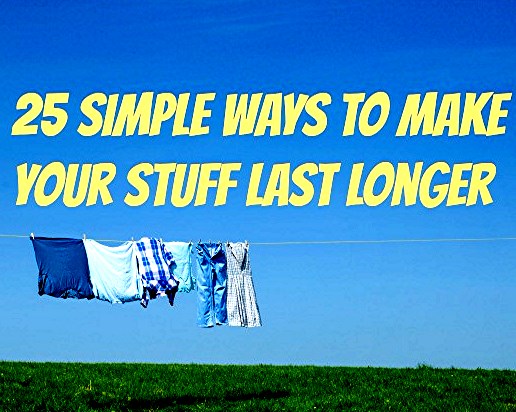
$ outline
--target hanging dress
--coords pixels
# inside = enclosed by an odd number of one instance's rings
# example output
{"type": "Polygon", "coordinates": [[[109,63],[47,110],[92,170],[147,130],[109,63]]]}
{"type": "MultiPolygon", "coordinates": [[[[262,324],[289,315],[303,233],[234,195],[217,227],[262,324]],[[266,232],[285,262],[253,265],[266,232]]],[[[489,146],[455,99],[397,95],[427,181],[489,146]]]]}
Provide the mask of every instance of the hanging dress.
{"type": "Polygon", "coordinates": [[[262,326],[258,305],[257,305],[249,257],[249,244],[240,242],[228,242],[226,246],[228,283],[227,284],[227,304],[228,322],[229,326],[252,327],[257,327],[262,326]]]}

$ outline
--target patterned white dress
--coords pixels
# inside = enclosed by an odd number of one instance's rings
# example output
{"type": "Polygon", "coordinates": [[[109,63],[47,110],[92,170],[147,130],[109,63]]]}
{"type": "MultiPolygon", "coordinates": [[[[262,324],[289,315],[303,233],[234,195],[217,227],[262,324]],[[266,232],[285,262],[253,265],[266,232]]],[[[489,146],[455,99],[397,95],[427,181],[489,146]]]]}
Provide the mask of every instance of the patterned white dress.
{"type": "Polygon", "coordinates": [[[249,244],[240,242],[228,242],[226,245],[227,267],[228,280],[227,281],[227,304],[228,322],[229,326],[248,327],[257,327],[262,326],[258,305],[257,305],[249,257],[249,244]]]}

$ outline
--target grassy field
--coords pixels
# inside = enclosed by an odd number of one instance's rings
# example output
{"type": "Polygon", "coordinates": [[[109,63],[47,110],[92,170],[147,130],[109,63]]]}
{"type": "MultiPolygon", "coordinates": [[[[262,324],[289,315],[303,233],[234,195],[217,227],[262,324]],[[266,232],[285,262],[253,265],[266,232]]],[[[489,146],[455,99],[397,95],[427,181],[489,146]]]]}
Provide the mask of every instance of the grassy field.
{"type": "Polygon", "coordinates": [[[426,366],[405,369],[295,366],[242,366],[127,364],[37,363],[0,362],[0,411],[87,411],[91,410],[114,411],[229,411],[315,411],[351,410],[358,411],[384,410],[457,411],[516,411],[516,371],[494,370],[437,369],[426,366]]]}

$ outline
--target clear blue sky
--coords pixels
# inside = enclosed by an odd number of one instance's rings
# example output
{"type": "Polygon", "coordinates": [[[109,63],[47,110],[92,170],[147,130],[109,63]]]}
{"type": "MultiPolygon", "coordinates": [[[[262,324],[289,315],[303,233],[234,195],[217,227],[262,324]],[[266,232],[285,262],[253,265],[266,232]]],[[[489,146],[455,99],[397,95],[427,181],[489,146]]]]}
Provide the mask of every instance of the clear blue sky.
{"type": "MultiPolygon", "coordinates": [[[[85,232],[91,238],[126,238],[153,235],[171,240],[206,239],[265,241],[301,240],[516,236],[514,205],[516,200],[514,103],[508,104],[507,134],[496,137],[394,139],[396,113],[400,112],[405,94],[413,92],[514,91],[516,76],[516,11],[509,2],[436,2],[387,4],[379,1],[311,3],[293,2],[186,2],[172,6],[169,2],[81,5],[61,1],[53,6],[33,1],[3,7],[0,21],[1,85],[0,114],[0,233],[79,237],[85,232]],[[71,109],[67,129],[54,139],[42,136],[10,137],[17,97],[26,92],[70,91],[70,108],[91,92],[141,92],[147,90],[181,92],[216,91],[219,97],[231,92],[330,92],[337,103],[343,92],[387,90],[392,99],[392,114],[386,128],[374,138],[340,138],[339,105],[332,105],[330,123],[325,134],[312,139],[299,135],[271,138],[236,137],[223,139],[219,133],[223,112],[222,100],[213,106],[212,135],[194,138],[182,137],[81,138],[74,130],[81,117],[71,109]],[[245,183],[234,192],[226,207],[129,207],[123,204],[125,173],[131,165],[142,161],[159,162],[243,161],[242,183],[253,162],[343,162],[329,207],[244,207],[245,183]],[[369,167],[382,160],[401,161],[495,162],[499,171],[492,185],[493,205],[426,210],[421,206],[394,208],[388,206],[345,208],[345,190],[351,163],[366,162],[369,167]],[[16,165],[25,162],[46,164],[57,159],[66,163],[112,161],[118,166],[113,205],[68,209],[61,205],[16,207],[16,165]]],[[[0,291],[0,359],[32,360],[254,363],[409,366],[424,362],[437,366],[516,368],[516,242],[478,243],[251,247],[251,258],[264,327],[254,330],[227,328],[204,330],[195,326],[195,295],[180,295],[173,310],[164,299],[151,303],[146,311],[137,303],[114,307],[104,302],[63,300],[37,296],[37,268],[29,239],[0,239],[0,291]]]]}

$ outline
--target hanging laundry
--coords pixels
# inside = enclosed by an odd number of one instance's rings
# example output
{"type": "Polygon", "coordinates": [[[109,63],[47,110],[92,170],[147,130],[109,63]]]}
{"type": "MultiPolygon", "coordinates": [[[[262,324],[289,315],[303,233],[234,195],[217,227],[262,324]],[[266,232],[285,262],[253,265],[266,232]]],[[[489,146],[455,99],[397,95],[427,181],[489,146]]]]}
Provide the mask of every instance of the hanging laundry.
{"type": "Polygon", "coordinates": [[[240,242],[234,243],[230,242],[226,244],[227,266],[228,277],[227,286],[227,304],[228,322],[229,326],[254,327],[262,326],[260,312],[257,304],[253,281],[249,255],[249,244],[240,242]]]}
{"type": "Polygon", "coordinates": [[[146,308],[148,304],[149,299],[154,299],[161,296],[168,296],[170,305],[173,305],[175,295],[178,289],[178,283],[173,275],[170,267],[173,263],[173,256],[165,247],[161,240],[153,238],[145,237],[136,242],[137,251],[138,269],[141,277],[143,288],[143,295],[141,301],[141,305],[146,308]]]}
{"type": "Polygon", "coordinates": [[[227,276],[227,272],[226,255],[222,243],[210,243],[198,243],[196,248],[198,269],[197,278],[197,291],[198,325],[202,327],[213,327],[214,324],[223,325],[227,324],[227,310],[226,306],[227,298],[226,290],[227,276]]]}
{"type": "Polygon", "coordinates": [[[35,237],[31,238],[39,271],[39,277],[38,281],[39,295],[45,294],[50,296],[63,298],[92,299],[94,296],[90,279],[87,257],[83,241],[79,239],[35,237]]]}
{"type": "Polygon", "coordinates": [[[195,288],[196,280],[192,273],[191,254],[192,256],[192,243],[172,241],[173,242],[164,242],[165,248],[172,254],[174,262],[172,266],[172,273],[179,283],[178,292],[189,292],[195,288]]]}
{"type": "Polygon", "coordinates": [[[143,294],[143,289],[138,270],[135,242],[126,242],[118,246],[111,247],[103,245],[91,239],[85,239],[84,244],[87,256],[93,292],[96,298],[113,303],[122,303],[140,300],[143,294]]]}

